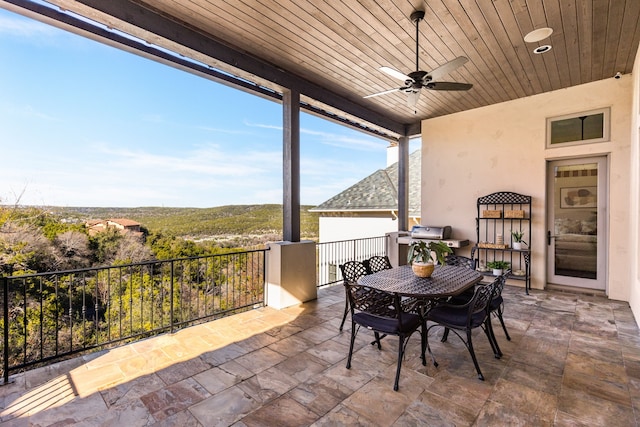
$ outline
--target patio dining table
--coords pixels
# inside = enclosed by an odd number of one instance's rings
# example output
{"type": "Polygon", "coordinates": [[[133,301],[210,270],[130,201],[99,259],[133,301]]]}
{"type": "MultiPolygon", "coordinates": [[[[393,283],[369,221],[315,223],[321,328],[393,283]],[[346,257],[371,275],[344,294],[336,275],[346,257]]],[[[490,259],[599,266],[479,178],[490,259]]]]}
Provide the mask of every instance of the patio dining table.
{"type": "Polygon", "coordinates": [[[483,280],[483,275],[477,271],[464,267],[444,265],[437,266],[429,278],[416,277],[410,265],[405,265],[363,276],[358,279],[358,284],[383,291],[399,294],[425,303],[438,301],[449,297],[458,295],[483,280]]]}

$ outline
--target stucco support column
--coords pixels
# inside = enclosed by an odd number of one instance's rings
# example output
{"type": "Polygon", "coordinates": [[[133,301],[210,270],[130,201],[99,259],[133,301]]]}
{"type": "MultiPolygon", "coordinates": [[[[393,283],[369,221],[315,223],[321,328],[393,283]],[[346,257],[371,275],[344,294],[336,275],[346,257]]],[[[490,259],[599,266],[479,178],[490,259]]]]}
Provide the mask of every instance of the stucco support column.
{"type": "Polygon", "coordinates": [[[268,306],[279,309],[309,301],[317,298],[316,276],[316,244],[312,241],[300,241],[300,101],[300,93],[294,90],[284,90],[283,95],[283,241],[269,244],[267,255],[267,285],[265,302],[268,306]]]}
{"type": "Polygon", "coordinates": [[[398,142],[398,225],[398,231],[408,231],[409,218],[408,209],[409,203],[408,199],[409,189],[409,136],[402,136],[398,142]]]}
{"type": "Polygon", "coordinates": [[[317,299],[316,274],[316,244],[312,241],[303,241],[301,242],[278,242],[269,244],[267,254],[267,289],[266,304],[271,307],[279,309],[317,299]]]}
{"type": "Polygon", "coordinates": [[[293,90],[284,90],[283,95],[283,213],[283,240],[291,242],[300,242],[300,93],[293,90]]]}

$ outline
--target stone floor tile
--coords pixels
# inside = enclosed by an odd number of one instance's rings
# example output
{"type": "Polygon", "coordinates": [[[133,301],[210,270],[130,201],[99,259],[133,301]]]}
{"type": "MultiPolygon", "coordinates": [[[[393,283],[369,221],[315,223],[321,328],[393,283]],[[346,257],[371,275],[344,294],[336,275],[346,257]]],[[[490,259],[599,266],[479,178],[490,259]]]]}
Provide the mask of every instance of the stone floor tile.
{"type": "Polygon", "coordinates": [[[367,419],[373,425],[392,425],[402,414],[411,402],[405,394],[397,392],[393,390],[393,382],[390,382],[386,379],[381,378],[371,381],[343,401],[343,405],[349,408],[353,411],[359,414],[361,419],[367,419]]]}
{"type": "Polygon", "coordinates": [[[568,351],[573,354],[577,355],[586,356],[603,361],[616,364],[623,364],[622,349],[618,343],[617,339],[607,339],[603,336],[579,333],[574,331],[571,338],[568,351]]]}
{"type": "Polygon", "coordinates": [[[630,405],[622,405],[600,397],[592,395],[582,390],[578,390],[564,385],[558,399],[558,410],[564,412],[589,425],[594,425],[605,426],[614,424],[621,426],[628,426],[637,425],[633,409],[630,405]]]}
{"type": "Polygon", "coordinates": [[[283,355],[266,347],[264,347],[239,357],[234,360],[255,374],[271,367],[287,359],[286,356],[283,355]]]}
{"type": "Polygon", "coordinates": [[[332,340],[328,340],[306,350],[310,354],[330,364],[338,363],[339,361],[343,360],[347,357],[349,348],[348,344],[332,340]]]}
{"type": "Polygon", "coordinates": [[[262,405],[286,393],[290,390],[298,385],[300,381],[284,372],[276,367],[274,367],[263,371],[237,384],[237,387],[245,392],[262,405]]]}
{"type": "Polygon", "coordinates": [[[210,364],[206,363],[202,358],[195,357],[188,360],[174,363],[157,371],[156,375],[162,379],[167,384],[173,384],[181,381],[184,379],[191,377],[212,367],[210,364]]]}
{"type": "Polygon", "coordinates": [[[442,372],[433,379],[428,388],[429,392],[437,395],[455,404],[465,406],[474,412],[478,412],[492,393],[492,386],[484,381],[480,381],[475,377],[464,377],[453,374],[449,372],[442,372]],[[464,393],[459,392],[464,389],[464,393]]]}
{"type": "MultiPolygon", "coordinates": [[[[82,368],[85,364],[82,358],[75,358],[69,360],[63,361],[49,365],[43,367],[35,370],[27,371],[22,375],[20,376],[20,380],[25,387],[30,388],[36,387],[62,375],[67,375],[67,373],[77,368],[82,368]]],[[[2,391],[2,387],[0,387],[0,394],[2,391]]]]}
{"type": "Polygon", "coordinates": [[[298,333],[304,329],[299,326],[297,326],[290,324],[281,325],[275,326],[264,332],[280,340],[289,337],[298,333]]]}
{"type": "Polygon", "coordinates": [[[278,370],[296,379],[299,383],[304,382],[313,376],[323,371],[329,367],[330,363],[318,358],[307,352],[303,352],[288,358],[277,365],[278,370]]]}
{"type": "Polygon", "coordinates": [[[314,327],[319,323],[317,316],[308,314],[303,314],[294,318],[290,323],[291,325],[300,327],[304,330],[314,327]]]}
{"type": "Polygon", "coordinates": [[[300,336],[314,343],[314,344],[318,344],[328,340],[336,336],[339,332],[331,327],[328,327],[322,324],[307,329],[299,333],[300,336]]]}
{"type": "Polygon", "coordinates": [[[264,333],[261,333],[254,335],[236,342],[237,345],[249,352],[255,351],[268,346],[272,344],[278,340],[277,338],[271,335],[264,333]]]}
{"type": "Polygon", "coordinates": [[[199,402],[188,409],[203,426],[212,427],[227,427],[232,425],[260,407],[260,403],[235,385],[225,390],[199,402]]]}
{"type": "MultiPolygon", "coordinates": [[[[491,394],[489,400],[501,405],[501,411],[513,414],[520,414],[520,417],[533,418],[543,421],[548,424],[552,423],[556,413],[558,397],[520,384],[514,383],[501,379],[496,385],[491,394]]],[[[496,422],[494,425],[501,424],[496,422]]]]}
{"type": "MultiPolygon", "coordinates": [[[[514,427],[518,426],[545,427],[550,427],[554,425],[553,419],[543,418],[538,414],[529,414],[525,416],[515,408],[493,401],[488,401],[481,411],[474,423],[474,427],[483,427],[506,426],[514,427]]],[[[552,415],[555,415],[555,408],[554,411],[552,415]]]]}
{"type": "Polygon", "coordinates": [[[132,356],[135,352],[133,348],[129,346],[121,346],[108,350],[102,351],[95,355],[85,358],[86,362],[81,365],[87,370],[97,369],[117,363],[122,360],[132,356]]]}
{"type": "Polygon", "coordinates": [[[407,408],[401,417],[400,416],[394,425],[406,426],[410,425],[419,426],[471,426],[477,417],[477,413],[463,406],[450,402],[445,398],[426,390],[415,399],[407,408]]]}
{"type": "Polygon", "coordinates": [[[200,355],[200,358],[212,366],[217,366],[225,363],[247,354],[247,351],[236,344],[232,342],[221,348],[200,355]]]}
{"type": "Polygon", "coordinates": [[[95,392],[120,384],[126,377],[120,368],[116,363],[97,367],[90,370],[85,369],[83,366],[73,369],[69,374],[69,378],[74,388],[75,393],[81,397],[87,396],[95,392]]]}
{"type": "Polygon", "coordinates": [[[153,349],[144,354],[137,354],[128,358],[121,360],[118,364],[123,374],[127,378],[135,378],[141,375],[153,373],[171,365],[175,361],[160,349],[153,349]]]}
{"type": "Polygon", "coordinates": [[[288,393],[291,397],[307,408],[320,416],[324,415],[335,407],[351,394],[352,390],[341,384],[323,375],[318,375],[311,378],[307,381],[297,386],[288,393]]]}
{"type": "Polygon", "coordinates": [[[165,388],[146,394],[140,398],[151,414],[156,420],[160,421],[189,407],[194,405],[210,396],[210,393],[193,379],[187,379],[180,382],[170,385],[165,388]]]}
{"type": "Polygon", "coordinates": [[[327,377],[347,387],[353,391],[357,390],[372,379],[378,373],[368,369],[355,369],[352,365],[352,369],[346,369],[345,365],[341,364],[335,364],[322,373],[327,377]]]}
{"type": "Polygon", "coordinates": [[[154,391],[164,388],[167,384],[154,374],[148,374],[137,378],[131,379],[123,383],[101,391],[100,393],[108,407],[114,406],[127,401],[133,401],[137,400],[142,396],[154,391]]]}
{"type": "Polygon", "coordinates": [[[562,384],[562,375],[558,374],[554,374],[549,372],[543,368],[523,362],[517,362],[513,361],[506,367],[502,379],[541,391],[551,395],[557,395],[560,393],[562,384]]]}
{"type": "Polygon", "coordinates": [[[73,423],[74,427],[78,425],[109,427],[119,427],[123,426],[132,427],[141,427],[156,423],[155,419],[149,412],[148,408],[138,399],[133,400],[123,401],[117,404],[112,406],[104,413],[92,413],[89,417],[84,419],[79,423],[73,423]]]}
{"type": "Polygon", "coordinates": [[[203,425],[198,421],[196,417],[187,410],[184,410],[170,416],[161,421],[156,422],[148,425],[150,427],[203,427],[203,425]]]}
{"type": "Polygon", "coordinates": [[[49,412],[52,408],[65,407],[64,411],[70,411],[67,407],[77,405],[79,401],[85,401],[78,397],[73,384],[68,375],[61,375],[33,388],[26,390],[16,385],[12,384],[4,386],[13,389],[17,389],[17,393],[8,394],[4,400],[5,405],[0,414],[0,420],[4,421],[14,419],[20,417],[25,417],[43,412],[49,412]]]}
{"type": "Polygon", "coordinates": [[[230,361],[225,363],[219,366],[220,369],[230,374],[236,378],[238,382],[250,378],[256,374],[234,360],[230,361]]]}
{"type": "Polygon", "coordinates": [[[106,414],[108,410],[104,402],[99,394],[95,393],[85,397],[77,397],[70,401],[66,402],[58,402],[62,405],[56,406],[51,406],[47,409],[35,411],[29,416],[30,425],[37,426],[48,426],[60,423],[60,420],[66,420],[67,425],[72,425],[86,419],[92,419],[98,414],[106,414]]]}
{"type": "MultiPolygon", "coordinates": [[[[316,421],[316,422],[310,425],[313,427],[335,427],[339,426],[362,427],[371,427],[372,423],[368,418],[365,418],[342,404],[337,406],[330,412],[316,421]]],[[[382,427],[381,423],[376,425],[382,427]]]]}
{"type": "Polygon", "coordinates": [[[285,395],[266,404],[242,419],[242,423],[249,427],[269,427],[273,426],[286,427],[300,427],[309,426],[319,418],[319,416],[290,397],[285,395]]]}
{"type": "Polygon", "coordinates": [[[193,376],[193,379],[196,381],[210,393],[215,394],[232,386],[240,382],[242,379],[218,367],[214,367],[193,376]]]}
{"type": "Polygon", "coordinates": [[[281,339],[268,346],[268,348],[288,357],[298,354],[308,349],[314,345],[313,343],[307,340],[296,334],[297,335],[288,336],[281,339]]]}

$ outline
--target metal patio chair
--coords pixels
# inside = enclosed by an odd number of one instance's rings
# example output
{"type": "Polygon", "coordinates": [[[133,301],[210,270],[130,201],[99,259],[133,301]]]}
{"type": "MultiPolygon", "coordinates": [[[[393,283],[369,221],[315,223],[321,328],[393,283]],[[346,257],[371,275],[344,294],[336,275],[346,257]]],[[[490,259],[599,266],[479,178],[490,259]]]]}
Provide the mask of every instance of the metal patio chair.
{"type": "Polygon", "coordinates": [[[376,272],[392,268],[389,258],[386,256],[381,256],[377,255],[371,257],[363,262],[367,270],[368,274],[376,273],[376,272]]]}
{"type": "Polygon", "coordinates": [[[496,347],[495,337],[493,337],[490,320],[489,305],[492,299],[499,281],[504,280],[503,276],[499,276],[494,282],[477,287],[471,300],[462,305],[447,302],[439,304],[428,311],[426,315],[426,322],[434,322],[435,324],[428,327],[426,336],[427,348],[431,356],[434,366],[438,365],[428,343],[428,331],[435,327],[440,326],[452,331],[462,340],[470,354],[480,380],[485,380],[481,371],[473,348],[472,339],[472,333],[473,329],[481,327],[487,336],[495,355],[500,351],[496,347]]]}
{"type": "Polygon", "coordinates": [[[375,342],[381,350],[380,335],[387,336],[391,335],[397,336],[399,340],[398,346],[397,365],[394,386],[394,390],[398,391],[400,372],[408,341],[411,335],[420,328],[421,338],[421,354],[422,364],[426,365],[425,349],[426,345],[426,325],[423,317],[417,314],[403,311],[400,294],[386,292],[353,283],[347,283],[346,288],[351,311],[351,334],[350,345],[346,368],[350,370],[356,335],[362,326],[373,331],[376,338],[375,342]]]}
{"type": "Polygon", "coordinates": [[[356,283],[359,278],[367,274],[367,269],[364,263],[359,261],[349,261],[339,266],[342,274],[343,280],[343,284],[345,287],[345,305],[343,317],[339,329],[341,332],[347,317],[348,312],[350,311],[350,307],[347,290],[347,285],[350,283],[356,283]]]}

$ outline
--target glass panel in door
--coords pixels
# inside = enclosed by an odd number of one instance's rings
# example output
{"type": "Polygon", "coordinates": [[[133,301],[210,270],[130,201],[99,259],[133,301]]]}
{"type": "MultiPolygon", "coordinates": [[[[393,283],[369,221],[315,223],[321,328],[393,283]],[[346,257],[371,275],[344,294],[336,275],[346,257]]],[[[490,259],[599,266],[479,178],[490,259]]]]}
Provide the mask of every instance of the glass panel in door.
{"type": "Polygon", "coordinates": [[[605,259],[604,242],[606,198],[606,157],[575,159],[550,162],[548,170],[548,242],[547,279],[548,283],[601,290],[605,290],[605,259]]]}

